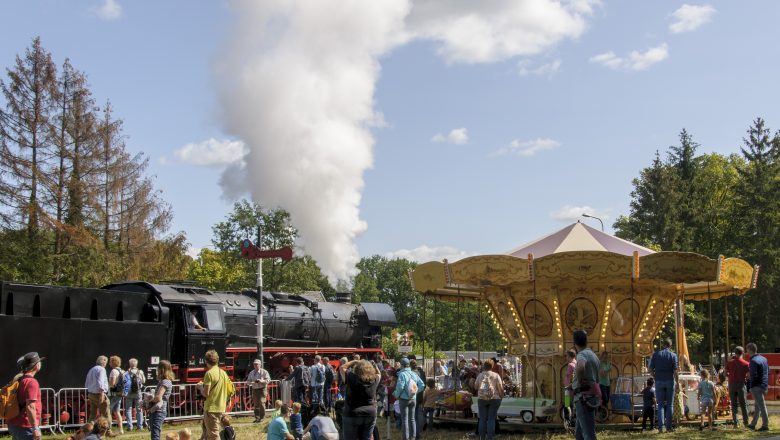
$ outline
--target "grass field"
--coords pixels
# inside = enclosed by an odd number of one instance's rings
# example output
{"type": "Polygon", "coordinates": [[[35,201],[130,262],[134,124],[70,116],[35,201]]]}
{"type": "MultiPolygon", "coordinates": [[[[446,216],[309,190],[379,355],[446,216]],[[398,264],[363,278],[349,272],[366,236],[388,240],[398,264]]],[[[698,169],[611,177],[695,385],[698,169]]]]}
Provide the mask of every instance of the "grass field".
{"type": "MultiPolygon", "coordinates": [[[[728,426],[721,426],[714,432],[707,430],[700,432],[697,427],[682,427],[673,433],[658,434],[655,430],[646,432],[619,430],[612,431],[600,430],[598,434],[598,439],[608,439],[612,440],[649,438],[656,439],[710,440],[719,439],[744,439],[780,436],[780,415],[770,417],[770,432],[759,433],[743,429],[736,430],[728,426]]],[[[234,420],[234,426],[239,440],[266,440],[264,430],[266,423],[258,424],[249,423],[250,418],[239,418],[234,420]]],[[[564,434],[554,425],[549,431],[530,434],[514,433],[504,433],[496,437],[502,440],[561,440],[574,438],[564,434]]],[[[427,440],[449,440],[474,439],[468,435],[473,429],[465,426],[461,428],[443,427],[424,433],[423,438],[427,440]]],[[[163,434],[187,427],[193,432],[193,438],[198,440],[201,430],[198,422],[183,422],[164,426],[163,434]]],[[[386,436],[387,429],[384,420],[380,420],[380,433],[383,440],[401,440],[401,434],[391,426],[391,437],[386,436]]],[[[144,440],[149,439],[149,431],[134,432],[115,437],[122,440],[144,440]]],[[[65,435],[50,435],[43,438],[50,439],[66,439],[65,435]]]]}

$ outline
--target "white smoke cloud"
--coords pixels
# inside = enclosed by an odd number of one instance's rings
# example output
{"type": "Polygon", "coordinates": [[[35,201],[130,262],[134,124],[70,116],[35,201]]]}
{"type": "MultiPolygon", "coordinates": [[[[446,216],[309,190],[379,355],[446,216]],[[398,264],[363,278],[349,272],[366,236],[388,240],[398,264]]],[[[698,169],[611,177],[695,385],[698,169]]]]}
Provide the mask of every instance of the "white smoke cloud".
{"type": "Polygon", "coordinates": [[[374,108],[374,93],[380,70],[379,56],[415,38],[434,41],[442,57],[448,62],[479,63],[537,54],[568,38],[576,38],[584,31],[595,0],[479,0],[385,0],[325,0],[315,1],[267,0],[231,0],[236,20],[215,64],[216,84],[224,112],[226,132],[243,140],[249,151],[243,163],[228,165],[220,182],[227,197],[249,192],[255,200],[265,206],[280,206],[291,212],[293,224],[299,229],[306,252],[313,256],[331,280],[350,277],[359,258],[354,239],[368,227],[359,214],[364,172],[372,166],[374,140],[370,129],[384,124],[381,113],[374,108]]]}

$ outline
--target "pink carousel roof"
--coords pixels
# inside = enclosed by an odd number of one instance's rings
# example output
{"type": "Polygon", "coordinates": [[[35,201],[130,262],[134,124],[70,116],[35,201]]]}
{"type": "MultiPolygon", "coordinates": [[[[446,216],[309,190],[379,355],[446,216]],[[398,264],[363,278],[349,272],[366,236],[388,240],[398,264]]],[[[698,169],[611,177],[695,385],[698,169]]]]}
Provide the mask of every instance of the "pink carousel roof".
{"type": "Polygon", "coordinates": [[[507,252],[508,255],[525,259],[530,252],[536,259],[555,253],[573,251],[606,251],[629,256],[633,255],[634,250],[638,252],[640,257],[654,253],[655,251],[605,233],[584,224],[578,221],[562,229],[507,252]]]}

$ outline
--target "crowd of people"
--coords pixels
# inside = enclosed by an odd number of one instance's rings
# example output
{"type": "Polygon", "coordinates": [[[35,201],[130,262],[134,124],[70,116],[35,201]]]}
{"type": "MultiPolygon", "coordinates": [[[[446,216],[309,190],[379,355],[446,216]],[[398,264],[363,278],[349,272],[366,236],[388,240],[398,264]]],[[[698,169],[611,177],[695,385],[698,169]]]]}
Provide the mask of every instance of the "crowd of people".
{"type": "MultiPolygon", "coordinates": [[[[277,399],[267,430],[269,440],[334,440],[338,439],[381,440],[376,420],[383,413],[393,416],[404,440],[418,440],[432,423],[441,387],[432,377],[428,378],[413,355],[394,362],[388,359],[365,360],[354,354],[354,359],[340,358],[337,367],[326,357],[315,356],[313,364],[306,366],[302,358],[296,359],[288,377],[293,401],[291,407],[277,399]]],[[[136,359],[130,359],[124,371],[120,356],[99,356],[85,378],[88,403],[87,423],[70,437],[77,440],[94,440],[113,435],[111,421],[116,421],[117,431],[144,429],[146,416],[151,440],[160,440],[175,376],[170,362],[163,360],[157,365],[154,393],[144,393],[145,376],[136,359]]],[[[576,439],[596,439],[595,411],[608,401],[610,364],[606,353],[598,357],[588,346],[588,336],[583,330],[573,333],[574,350],[567,351],[564,402],[567,417],[574,409],[576,416],[576,439]]],[[[725,368],[733,427],[739,428],[739,411],[743,426],[759,431],[768,431],[768,416],[764,398],[768,389],[768,363],[751,342],[746,348],[736,347],[725,368]],[[755,401],[755,411],[749,424],[745,398],[749,390],[755,401]],[[750,360],[744,359],[745,350],[750,360]]],[[[680,364],[677,354],[671,350],[672,341],[668,339],[652,356],[647,367],[651,375],[642,391],[642,429],[656,425],[659,432],[674,431],[681,417],[684,386],[679,382],[680,364]]],[[[494,358],[481,363],[459,359],[454,374],[448,374],[447,368],[440,360],[434,363],[434,375],[448,378],[443,386],[469,387],[478,399],[478,434],[480,439],[493,440],[498,409],[505,394],[505,368],[494,358]]],[[[206,370],[203,380],[194,387],[203,399],[202,430],[201,440],[235,440],[235,435],[226,405],[235,392],[235,386],[225,371],[219,368],[219,355],[212,349],[204,354],[206,370]]],[[[32,351],[17,360],[19,374],[13,379],[20,412],[6,421],[13,440],[39,439],[42,407],[40,386],[36,378],[44,359],[32,351]]],[[[255,422],[263,421],[271,376],[258,358],[246,378],[254,407],[255,422]]],[[[701,369],[697,392],[701,416],[700,429],[705,429],[705,415],[711,429],[715,429],[713,422],[718,392],[708,370],[701,369]]],[[[188,440],[192,435],[187,428],[165,434],[165,440],[188,440]]]]}

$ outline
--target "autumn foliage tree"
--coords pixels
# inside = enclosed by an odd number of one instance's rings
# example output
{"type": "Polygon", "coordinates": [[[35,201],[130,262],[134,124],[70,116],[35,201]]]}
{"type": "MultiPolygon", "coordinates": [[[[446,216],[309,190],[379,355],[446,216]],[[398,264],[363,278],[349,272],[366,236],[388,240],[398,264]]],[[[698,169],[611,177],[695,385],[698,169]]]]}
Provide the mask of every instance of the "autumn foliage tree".
{"type": "Polygon", "coordinates": [[[66,59],[58,71],[51,54],[44,49],[39,38],[35,38],[23,56],[18,56],[0,84],[4,102],[0,104],[0,239],[4,242],[0,254],[0,279],[34,282],[96,286],[120,279],[143,279],[181,278],[189,261],[186,255],[186,237],[182,234],[166,235],[172,216],[170,206],[164,201],[147,174],[148,160],[141,154],[131,154],[126,148],[121,119],[115,118],[109,101],[100,109],[92,97],[86,74],[78,70],[66,59]]]}

